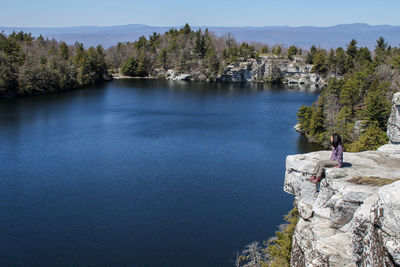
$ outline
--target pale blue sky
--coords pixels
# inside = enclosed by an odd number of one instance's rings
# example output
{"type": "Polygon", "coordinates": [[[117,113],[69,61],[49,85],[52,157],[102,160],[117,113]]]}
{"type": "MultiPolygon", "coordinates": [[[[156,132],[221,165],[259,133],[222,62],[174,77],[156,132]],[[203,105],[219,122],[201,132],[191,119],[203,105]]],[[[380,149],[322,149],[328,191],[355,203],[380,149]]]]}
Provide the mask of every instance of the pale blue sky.
{"type": "Polygon", "coordinates": [[[61,1],[49,0],[0,0],[0,26],[39,26],[50,27],[94,25],[98,26],[132,24],[144,24],[154,26],[179,26],[187,22],[192,25],[229,26],[272,26],[279,25],[302,26],[308,25],[317,26],[328,26],[349,23],[366,23],[374,25],[386,24],[395,25],[400,25],[400,0],[339,0],[335,1],[319,0],[207,0],[198,1],[170,0],[65,0],[61,1]]]}

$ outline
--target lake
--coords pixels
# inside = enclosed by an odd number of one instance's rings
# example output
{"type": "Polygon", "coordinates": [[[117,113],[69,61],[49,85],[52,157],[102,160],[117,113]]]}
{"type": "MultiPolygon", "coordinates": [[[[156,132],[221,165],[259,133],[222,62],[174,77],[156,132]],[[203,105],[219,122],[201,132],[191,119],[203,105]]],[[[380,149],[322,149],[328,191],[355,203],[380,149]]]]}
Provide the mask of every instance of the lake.
{"type": "Polygon", "coordinates": [[[293,128],[296,122],[296,112],[302,104],[311,104],[317,97],[316,93],[278,85],[165,81],[153,80],[115,80],[80,90],[43,96],[0,99],[0,265],[47,266],[233,266],[237,251],[252,242],[266,240],[273,235],[283,221],[283,217],[293,206],[293,197],[283,192],[286,155],[312,151],[320,148],[307,143],[293,128]]]}

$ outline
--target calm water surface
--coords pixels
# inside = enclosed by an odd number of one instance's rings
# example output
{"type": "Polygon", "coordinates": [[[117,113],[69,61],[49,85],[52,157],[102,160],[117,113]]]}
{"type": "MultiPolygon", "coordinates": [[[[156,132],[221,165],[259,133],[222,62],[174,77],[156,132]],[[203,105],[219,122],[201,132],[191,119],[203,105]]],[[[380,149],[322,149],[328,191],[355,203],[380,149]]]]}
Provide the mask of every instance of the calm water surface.
{"type": "Polygon", "coordinates": [[[260,85],[223,83],[196,83],[141,80],[118,80],[95,87],[61,94],[0,100],[0,265],[51,266],[232,266],[237,251],[252,241],[262,241],[274,234],[284,215],[292,206],[292,197],[283,192],[285,157],[290,154],[310,151],[317,148],[306,143],[293,129],[296,119],[296,112],[302,104],[309,104],[317,98],[317,94],[260,85]]]}

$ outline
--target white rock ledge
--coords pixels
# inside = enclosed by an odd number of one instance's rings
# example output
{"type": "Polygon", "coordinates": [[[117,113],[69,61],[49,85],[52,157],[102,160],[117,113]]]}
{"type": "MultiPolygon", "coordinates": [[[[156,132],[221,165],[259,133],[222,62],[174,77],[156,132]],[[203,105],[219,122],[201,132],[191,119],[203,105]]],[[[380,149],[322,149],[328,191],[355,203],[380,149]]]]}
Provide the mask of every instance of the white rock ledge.
{"type": "Polygon", "coordinates": [[[389,178],[400,178],[400,145],[386,145],[375,151],[369,151],[357,153],[344,153],[344,168],[328,168],[325,177],[318,186],[308,181],[314,167],[319,160],[328,159],[330,155],[330,151],[322,151],[299,155],[292,155],[287,157],[284,190],[295,196],[295,203],[299,210],[300,218],[293,237],[292,266],[396,266],[400,264],[400,181],[381,187],[355,184],[347,181],[353,177],[358,176],[389,178]]]}

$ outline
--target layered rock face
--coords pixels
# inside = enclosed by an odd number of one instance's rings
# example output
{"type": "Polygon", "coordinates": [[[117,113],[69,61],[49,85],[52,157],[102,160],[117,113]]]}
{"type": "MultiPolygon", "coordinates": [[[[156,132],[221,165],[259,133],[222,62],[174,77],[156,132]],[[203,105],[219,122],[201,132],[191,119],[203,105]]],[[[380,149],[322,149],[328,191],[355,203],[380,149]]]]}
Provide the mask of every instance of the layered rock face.
{"type": "Polygon", "coordinates": [[[343,168],[330,168],[326,170],[325,177],[320,184],[316,185],[306,180],[311,176],[313,168],[319,160],[329,158],[331,152],[323,151],[300,155],[288,156],[286,163],[286,173],[284,190],[289,193],[295,195],[296,203],[300,213],[300,218],[293,238],[292,259],[292,266],[366,266],[379,266],[379,262],[388,261],[384,266],[393,266],[400,263],[400,181],[381,187],[369,185],[359,185],[348,181],[354,177],[377,177],[393,179],[400,178],[400,145],[386,145],[378,151],[371,151],[356,153],[344,153],[345,164],[343,168]]]}
{"type": "MultiPolygon", "coordinates": [[[[284,190],[295,196],[295,203],[301,215],[293,237],[292,256],[292,266],[400,266],[400,180],[396,181],[400,176],[400,144],[388,144],[381,147],[376,151],[369,151],[357,153],[344,153],[344,163],[343,168],[327,168],[325,174],[325,178],[317,185],[307,181],[318,161],[329,158],[331,151],[323,151],[300,155],[288,156],[286,160],[286,170],[284,190]],[[381,186],[383,180],[394,183],[381,186]],[[372,179],[376,182],[370,183],[365,182],[372,179]],[[363,183],[356,182],[357,179],[363,183]]],[[[396,110],[392,111],[389,123],[394,129],[391,133],[399,129],[400,121],[397,113],[399,105],[395,102],[396,110]]]]}
{"type": "Polygon", "coordinates": [[[292,60],[279,58],[275,56],[261,56],[258,60],[254,59],[249,59],[236,65],[230,65],[225,68],[222,74],[221,74],[216,77],[206,77],[205,74],[198,70],[194,70],[188,73],[181,73],[172,69],[168,70],[156,69],[153,72],[153,77],[162,77],[168,80],[198,80],[203,81],[207,80],[218,81],[243,82],[275,82],[280,81],[287,84],[307,85],[307,87],[312,87],[312,89],[316,89],[320,86],[325,85],[327,81],[316,73],[312,73],[313,65],[305,63],[301,57],[296,57],[292,60]]]}
{"type": "Polygon", "coordinates": [[[317,74],[312,72],[313,65],[305,63],[303,59],[299,58],[295,58],[293,61],[286,59],[279,59],[273,56],[263,56],[259,60],[251,59],[236,66],[228,66],[223,73],[217,77],[217,81],[235,81],[244,82],[242,81],[254,82],[261,81],[272,82],[280,80],[285,83],[292,84],[321,85],[323,85],[327,82],[317,74]]]}
{"type": "Polygon", "coordinates": [[[400,93],[396,93],[393,98],[393,105],[391,113],[388,124],[388,127],[387,134],[389,138],[391,143],[396,144],[400,144],[400,93]]]}

